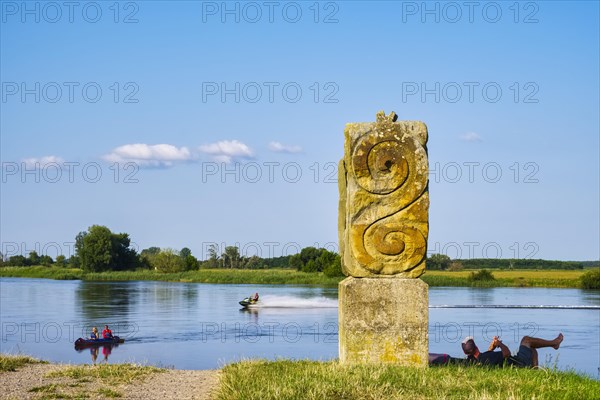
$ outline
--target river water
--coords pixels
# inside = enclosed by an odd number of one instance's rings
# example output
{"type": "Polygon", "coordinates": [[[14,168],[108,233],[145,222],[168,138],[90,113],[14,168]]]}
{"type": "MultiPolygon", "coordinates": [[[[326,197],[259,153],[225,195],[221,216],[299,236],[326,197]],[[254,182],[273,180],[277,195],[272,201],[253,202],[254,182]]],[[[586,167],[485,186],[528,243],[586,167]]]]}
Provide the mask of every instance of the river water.
{"type": "MultiPolygon", "coordinates": [[[[337,318],[337,289],[298,286],[201,284],[140,281],[132,282],[94,282],[7,278],[0,278],[0,314],[1,330],[0,351],[7,353],[24,353],[51,361],[81,364],[96,362],[138,362],[181,369],[213,369],[232,361],[249,358],[284,358],[326,360],[336,358],[338,353],[337,318]],[[105,324],[109,324],[114,334],[125,338],[126,342],[115,347],[101,347],[97,350],[76,351],[72,343],[79,337],[88,336],[92,326],[102,329],[105,324]],[[255,292],[259,292],[263,306],[255,310],[241,310],[238,301],[255,292]]],[[[429,351],[461,357],[460,341],[467,335],[474,336],[480,347],[485,348],[494,335],[500,336],[512,351],[516,352],[521,336],[528,335],[552,339],[561,331],[566,337],[559,350],[539,349],[539,363],[563,370],[572,369],[599,379],[600,372],[600,292],[575,289],[515,288],[462,288],[434,287],[429,290],[430,304],[429,351]],[[550,305],[567,307],[558,309],[520,308],[435,308],[456,305],[550,305]],[[597,309],[573,309],[568,306],[591,306],[597,309]]]]}

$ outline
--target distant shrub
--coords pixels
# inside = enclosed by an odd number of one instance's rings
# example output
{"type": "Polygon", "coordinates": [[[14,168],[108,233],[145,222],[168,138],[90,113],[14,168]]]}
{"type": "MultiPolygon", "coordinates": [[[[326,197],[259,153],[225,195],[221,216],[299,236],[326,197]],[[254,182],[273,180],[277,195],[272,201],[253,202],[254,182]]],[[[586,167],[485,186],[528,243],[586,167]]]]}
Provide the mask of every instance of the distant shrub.
{"type": "Polygon", "coordinates": [[[476,272],[471,272],[469,279],[471,281],[485,281],[494,280],[495,278],[492,273],[488,270],[484,269],[481,270],[476,272]]]}
{"type": "Polygon", "coordinates": [[[581,287],[585,289],[600,289],[600,269],[595,269],[589,271],[585,273],[580,277],[581,283],[581,287]]]}
{"type": "Polygon", "coordinates": [[[340,277],[344,276],[341,266],[341,260],[340,256],[336,254],[333,262],[324,268],[323,272],[325,276],[330,277],[340,277]]]}
{"type": "Polygon", "coordinates": [[[453,261],[448,268],[448,271],[454,272],[463,270],[464,268],[461,262],[457,261],[453,261]]]}

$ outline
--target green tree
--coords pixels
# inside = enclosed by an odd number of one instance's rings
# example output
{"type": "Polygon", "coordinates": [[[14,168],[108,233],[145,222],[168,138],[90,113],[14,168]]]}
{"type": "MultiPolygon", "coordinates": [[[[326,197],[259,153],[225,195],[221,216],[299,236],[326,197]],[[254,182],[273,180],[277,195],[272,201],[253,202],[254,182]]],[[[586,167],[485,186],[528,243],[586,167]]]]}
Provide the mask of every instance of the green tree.
{"type": "Polygon", "coordinates": [[[303,263],[299,253],[291,256],[289,260],[289,265],[291,268],[295,268],[297,270],[301,270],[304,264],[303,263]]]}
{"type": "Polygon", "coordinates": [[[311,259],[302,267],[301,271],[304,272],[310,273],[311,272],[317,272],[317,266],[315,262],[315,260],[311,259]]]}
{"type": "Polygon", "coordinates": [[[217,245],[213,243],[208,248],[208,259],[204,262],[203,263],[203,267],[205,268],[209,268],[213,269],[215,268],[219,268],[220,264],[219,260],[220,258],[218,250],[219,250],[217,245]]]}
{"type": "Polygon", "coordinates": [[[133,269],[139,265],[139,259],[136,251],[130,247],[131,242],[128,234],[124,233],[114,234],[111,234],[111,253],[112,257],[111,268],[113,270],[122,270],[133,269]]]}
{"type": "MultiPolygon", "coordinates": [[[[88,233],[84,231],[77,233],[75,240],[75,255],[78,259],[84,252],[84,248],[83,250],[84,244],[84,239],[87,234],[88,233]]],[[[81,264],[81,260],[79,260],[79,264],[81,264]]]]}
{"type": "Polygon", "coordinates": [[[158,247],[153,246],[147,249],[143,249],[140,254],[143,255],[157,255],[162,250],[158,247]]]}
{"type": "Polygon", "coordinates": [[[336,261],[336,258],[337,254],[329,251],[325,249],[319,249],[321,250],[321,254],[319,255],[315,261],[317,270],[319,272],[325,271],[323,270],[328,267],[336,261]]]}
{"type": "Polygon", "coordinates": [[[67,261],[65,256],[63,255],[59,255],[56,257],[55,264],[60,267],[64,267],[67,265],[67,261]]]}
{"type": "Polygon", "coordinates": [[[311,260],[315,260],[320,256],[321,252],[322,249],[318,249],[314,247],[305,247],[307,248],[303,248],[299,254],[303,264],[305,265],[311,260]]]}
{"type": "Polygon", "coordinates": [[[44,266],[51,266],[54,262],[54,261],[50,256],[46,255],[43,255],[39,257],[39,263],[44,266]]]}
{"type": "Polygon", "coordinates": [[[442,254],[434,254],[427,258],[426,264],[426,268],[432,270],[447,270],[451,263],[451,260],[449,256],[442,254]]]}
{"type": "Polygon", "coordinates": [[[323,273],[327,276],[329,277],[344,276],[341,266],[341,258],[339,254],[335,254],[335,256],[332,262],[324,268],[323,273]]]}
{"type": "Polygon", "coordinates": [[[226,246],[223,255],[222,253],[223,265],[224,267],[228,266],[230,268],[236,268],[239,266],[240,256],[239,250],[237,246],[226,246]]]}
{"type": "Polygon", "coordinates": [[[259,256],[255,255],[254,255],[247,259],[245,263],[245,267],[249,269],[257,269],[261,268],[262,264],[261,265],[262,260],[259,256]]]}
{"type": "Polygon", "coordinates": [[[81,233],[76,237],[76,244],[77,254],[80,259],[82,269],[88,271],[97,272],[110,270],[112,266],[112,233],[106,226],[92,225],[87,232],[81,233]]]}
{"type": "Polygon", "coordinates": [[[199,268],[199,260],[194,256],[190,254],[184,260],[183,258],[184,262],[185,270],[195,270],[199,268]]]}
{"type": "Polygon", "coordinates": [[[142,250],[140,254],[140,265],[142,268],[149,269],[153,268],[151,260],[158,254],[160,253],[160,248],[158,247],[152,246],[152,247],[145,249],[142,250]]]}
{"type": "Polygon", "coordinates": [[[198,259],[192,255],[192,253],[190,249],[186,247],[183,247],[179,253],[184,263],[184,266],[185,270],[193,270],[198,269],[198,259]]]}
{"type": "Polygon", "coordinates": [[[184,270],[185,266],[184,260],[180,256],[179,252],[173,249],[168,248],[160,251],[152,260],[152,264],[153,268],[159,271],[167,273],[176,272],[180,272],[184,270]]]}
{"type": "Polygon", "coordinates": [[[7,265],[12,266],[26,266],[28,261],[24,256],[20,255],[10,256],[7,265]]]}
{"type": "Polygon", "coordinates": [[[80,258],[78,256],[74,255],[71,255],[67,261],[67,266],[70,268],[81,268],[80,258]]]}
{"type": "Polygon", "coordinates": [[[129,248],[130,244],[130,240],[127,233],[113,234],[106,226],[92,225],[87,232],[81,232],[77,235],[75,244],[76,254],[83,269],[87,271],[97,272],[111,270],[121,270],[135,268],[138,264],[138,259],[137,254],[134,249],[129,248]]]}
{"type": "Polygon", "coordinates": [[[193,254],[192,253],[190,249],[186,247],[185,247],[181,249],[180,254],[183,259],[185,259],[189,256],[193,254]]]}
{"type": "Polygon", "coordinates": [[[460,271],[464,269],[464,268],[461,262],[459,261],[452,261],[450,265],[447,270],[450,271],[460,271]]]}
{"type": "Polygon", "coordinates": [[[27,265],[40,265],[40,257],[36,251],[31,251],[29,254],[27,263],[29,264],[27,265]]]}

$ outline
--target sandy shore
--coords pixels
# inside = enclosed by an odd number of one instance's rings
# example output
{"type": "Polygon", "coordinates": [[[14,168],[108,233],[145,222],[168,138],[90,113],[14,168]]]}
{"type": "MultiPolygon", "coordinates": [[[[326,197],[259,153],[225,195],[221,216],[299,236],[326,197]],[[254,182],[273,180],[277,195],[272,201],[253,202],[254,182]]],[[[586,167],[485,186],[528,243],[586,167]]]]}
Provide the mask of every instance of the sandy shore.
{"type": "Polygon", "coordinates": [[[132,383],[109,387],[98,380],[66,378],[66,377],[50,378],[45,376],[50,372],[69,367],[63,364],[30,364],[22,367],[16,371],[0,372],[0,399],[29,399],[54,398],[56,392],[62,394],[67,398],[77,398],[83,393],[90,399],[97,399],[114,398],[110,391],[114,394],[119,394],[122,399],[144,400],[175,399],[211,399],[211,394],[218,385],[219,370],[168,370],[158,373],[154,373],[139,379],[132,383]]]}

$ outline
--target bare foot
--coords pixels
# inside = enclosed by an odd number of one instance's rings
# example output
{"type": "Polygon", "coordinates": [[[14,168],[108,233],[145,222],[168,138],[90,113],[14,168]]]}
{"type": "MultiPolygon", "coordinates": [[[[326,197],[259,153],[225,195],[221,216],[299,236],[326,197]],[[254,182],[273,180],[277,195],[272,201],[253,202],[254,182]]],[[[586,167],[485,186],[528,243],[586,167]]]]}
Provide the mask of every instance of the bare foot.
{"type": "Polygon", "coordinates": [[[559,349],[560,345],[562,342],[564,338],[564,337],[562,333],[558,333],[560,334],[554,340],[554,341],[556,344],[552,346],[555,349],[559,349]]]}

